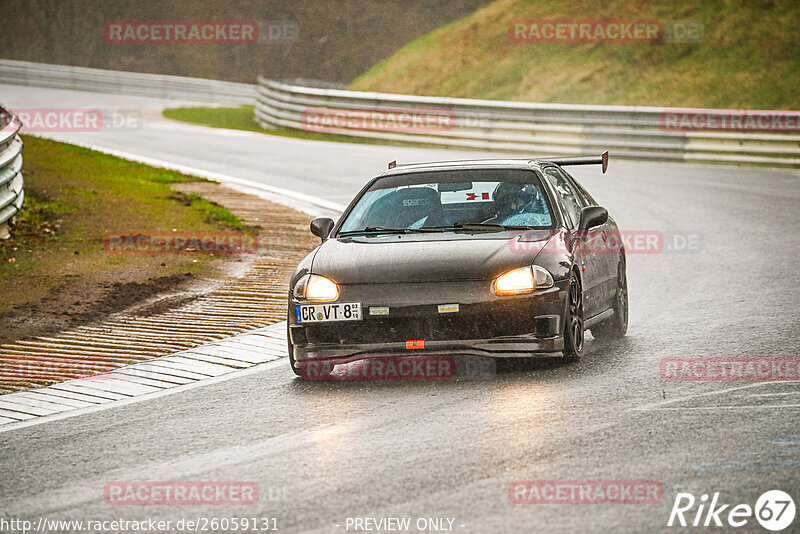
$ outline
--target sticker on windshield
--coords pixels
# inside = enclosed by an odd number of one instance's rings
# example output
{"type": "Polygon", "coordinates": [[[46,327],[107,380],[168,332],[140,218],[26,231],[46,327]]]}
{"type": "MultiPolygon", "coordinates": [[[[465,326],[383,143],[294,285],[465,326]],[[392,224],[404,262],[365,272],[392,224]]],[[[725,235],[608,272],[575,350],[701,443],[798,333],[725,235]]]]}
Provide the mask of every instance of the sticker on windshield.
{"type": "Polygon", "coordinates": [[[404,199],[401,204],[405,207],[412,206],[426,206],[431,204],[430,199],[422,198],[418,198],[414,199],[404,199]]]}

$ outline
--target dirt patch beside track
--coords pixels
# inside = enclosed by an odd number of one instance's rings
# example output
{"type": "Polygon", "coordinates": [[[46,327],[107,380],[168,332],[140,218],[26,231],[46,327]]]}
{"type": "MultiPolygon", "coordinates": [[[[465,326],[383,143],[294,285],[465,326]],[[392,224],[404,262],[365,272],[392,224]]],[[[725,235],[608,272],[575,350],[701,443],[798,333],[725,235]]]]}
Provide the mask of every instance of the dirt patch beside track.
{"type": "Polygon", "coordinates": [[[319,241],[308,230],[310,216],[293,209],[212,183],[173,183],[174,188],[182,193],[199,195],[226,208],[241,218],[247,227],[256,228],[259,240],[259,254],[228,263],[238,272],[221,280],[200,280],[190,277],[154,281],[150,284],[127,285],[123,282],[109,289],[105,297],[89,310],[74,308],[66,300],[63,304],[67,318],[62,322],[42,326],[49,334],[37,333],[37,337],[13,341],[0,346],[0,394],[51,384],[62,380],[101,373],[117,367],[173,353],[285,319],[288,279],[295,266],[319,241]],[[115,303],[122,303],[126,310],[98,318],[119,309],[115,303]]]}

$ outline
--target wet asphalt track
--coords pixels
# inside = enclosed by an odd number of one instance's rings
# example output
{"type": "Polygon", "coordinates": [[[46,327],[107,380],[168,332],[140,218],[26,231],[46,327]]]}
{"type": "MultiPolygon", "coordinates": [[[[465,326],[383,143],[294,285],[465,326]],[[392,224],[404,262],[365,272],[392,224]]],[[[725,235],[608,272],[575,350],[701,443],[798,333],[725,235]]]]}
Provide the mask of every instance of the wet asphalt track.
{"type": "MultiPolygon", "coordinates": [[[[800,505],[800,387],[795,383],[667,383],[659,377],[659,361],[668,357],[798,357],[797,338],[800,322],[798,279],[800,172],[614,161],[607,176],[587,167],[573,172],[625,230],[649,230],[699,236],[700,249],[628,255],[631,318],[628,336],[621,343],[590,342],[580,363],[549,361],[522,370],[507,370],[492,378],[446,382],[309,383],[296,380],[284,361],[268,365],[263,372],[161,398],[0,434],[0,517],[64,519],[274,517],[281,532],[345,532],[347,517],[419,517],[454,518],[454,532],[629,532],[678,531],[665,526],[677,492],[720,493],[723,503],[753,505],[760,494],[772,488],[789,492],[800,505]],[[258,504],[247,506],[111,506],[102,500],[107,482],[133,480],[237,480],[258,482],[261,494],[258,504]],[[511,504],[508,489],[514,480],[602,480],[659,480],[665,493],[661,504],[552,505],[511,504]]],[[[227,133],[147,119],[140,130],[61,135],[57,137],[96,144],[284,187],[343,203],[388,162],[462,157],[467,153],[311,142],[242,133],[227,133]]],[[[0,85],[0,101],[10,106],[156,106],[155,100],[19,87],[0,85]]],[[[753,518],[741,531],[761,531],[753,518]]],[[[800,532],[798,518],[787,532],[800,532]]]]}

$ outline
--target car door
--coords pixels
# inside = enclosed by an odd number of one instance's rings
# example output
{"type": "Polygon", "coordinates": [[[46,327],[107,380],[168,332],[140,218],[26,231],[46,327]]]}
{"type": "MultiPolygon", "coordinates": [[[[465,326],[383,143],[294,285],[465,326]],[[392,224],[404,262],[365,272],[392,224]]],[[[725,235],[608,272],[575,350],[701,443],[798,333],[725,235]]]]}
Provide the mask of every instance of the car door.
{"type": "MultiPolygon", "coordinates": [[[[593,231],[575,241],[573,247],[577,264],[582,271],[582,276],[584,299],[584,317],[588,318],[603,311],[603,304],[602,283],[605,277],[603,262],[601,256],[592,250],[595,243],[591,240],[598,235],[593,231]]],[[[548,166],[543,169],[543,173],[554,189],[568,231],[573,232],[577,230],[580,218],[580,212],[586,204],[564,172],[556,166],[548,166]]]]}
{"type": "MultiPolygon", "coordinates": [[[[597,312],[604,311],[614,305],[616,296],[619,259],[623,248],[623,241],[619,229],[610,215],[607,222],[593,229],[593,252],[598,263],[600,276],[599,287],[599,297],[602,303],[597,312]]],[[[592,196],[568,173],[562,169],[563,173],[567,176],[575,187],[576,192],[586,205],[599,205],[592,196]]]]}

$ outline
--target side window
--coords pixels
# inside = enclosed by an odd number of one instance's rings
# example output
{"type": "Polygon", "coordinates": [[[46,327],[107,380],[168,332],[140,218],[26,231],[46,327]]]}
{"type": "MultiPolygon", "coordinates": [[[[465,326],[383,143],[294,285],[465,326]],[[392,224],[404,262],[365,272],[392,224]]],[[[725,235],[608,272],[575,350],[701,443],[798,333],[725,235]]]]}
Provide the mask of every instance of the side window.
{"type": "Polygon", "coordinates": [[[581,184],[574,177],[564,170],[562,168],[562,173],[571,179],[571,184],[575,186],[577,194],[583,202],[583,206],[597,206],[599,205],[596,201],[581,184]]]}
{"type": "Polygon", "coordinates": [[[581,203],[576,193],[566,177],[556,167],[546,167],[544,171],[545,176],[555,189],[560,203],[563,207],[565,212],[567,226],[571,229],[576,228],[578,224],[582,207],[581,203]]]}

